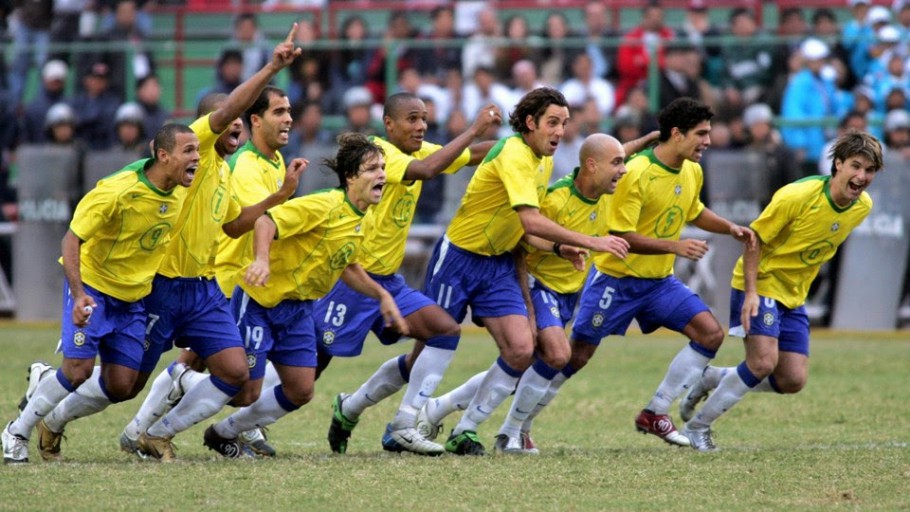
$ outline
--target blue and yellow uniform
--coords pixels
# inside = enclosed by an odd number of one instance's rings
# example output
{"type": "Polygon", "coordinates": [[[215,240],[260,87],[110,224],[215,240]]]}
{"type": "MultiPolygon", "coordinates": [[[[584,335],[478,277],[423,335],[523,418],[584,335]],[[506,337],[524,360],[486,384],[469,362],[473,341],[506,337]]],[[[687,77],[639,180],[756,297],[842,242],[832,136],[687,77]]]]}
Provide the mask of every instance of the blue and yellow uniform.
{"type": "Polygon", "coordinates": [[[97,304],[89,324],[82,328],[75,327],[72,320],[73,301],[68,284],[64,285],[62,321],[62,350],[65,357],[76,359],[92,359],[100,353],[101,361],[138,369],[143,353],[146,316],[142,301],[150,293],[154,276],[174,235],[175,224],[180,214],[182,197],[176,190],[162,191],[147,180],[146,171],[154,162],[140,160],[101,180],[78,204],[69,228],[83,242],[80,252],[81,277],[86,293],[92,296],[97,304]]]}
{"type": "MultiPolygon", "coordinates": [[[[528,245],[526,261],[532,280],[530,289],[531,299],[535,309],[536,326],[540,329],[554,326],[564,328],[574,315],[576,305],[584,284],[586,273],[577,271],[570,261],[560,257],[550,251],[540,251],[528,245]]],[[[560,179],[549,187],[547,195],[541,206],[541,214],[567,229],[592,236],[601,236],[607,232],[607,216],[610,197],[604,194],[598,199],[591,199],[582,195],[575,186],[575,180],[580,169],[576,167],[572,173],[560,179]]]]}
{"type": "MultiPolygon", "coordinates": [[[[673,276],[674,254],[647,255],[630,253],[624,260],[607,253],[599,253],[594,258],[594,269],[588,277],[572,336],[577,340],[597,345],[604,336],[614,334],[623,335],[634,317],[646,334],[662,326],[680,332],[698,313],[709,310],[696,294],[673,276]]],[[[703,183],[703,173],[699,164],[685,159],[680,169],[673,169],[660,162],[651,148],[633,156],[627,163],[627,173],[618,183],[611,205],[608,221],[611,233],[633,232],[656,239],[679,240],[685,224],[697,218],[705,208],[699,197],[703,183]]]]}
{"type": "Polygon", "coordinates": [[[326,295],[339,279],[345,268],[359,258],[365,233],[369,228],[371,214],[358,210],[341,189],[327,189],[291,200],[270,210],[268,214],[278,228],[270,249],[270,278],[264,287],[251,286],[242,281],[235,290],[231,303],[241,334],[244,338],[250,365],[250,379],[263,378],[266,355],[273,363],[291,366],[316,367],[316,348],[313,301],[326,295]]]}
{"type": "MultiPolygon", "coordinates": [[[[762,242],[762,251],[758,266],[756,290],[760,298],[758,315],[751,322],[750,333],[778,338],[780,350],[808,354],[809,340],[809,323],[804,306],[810,286],[822,264],[830,260],[848,236],[870,213],[873,205],[871,198],[865,191],[858,200],[843,208],[836,206],[830,195],[830,176],[812,176],[787,185],[776,192],[770,204],[750,226],[762,242]]],[[[742,256],[737,262],[733,272],[730,317],[730,335],[745,336],[740,317],[744,296],[745,285],[742,256]]]]}
{"type": "Polygon", "coordinates": [[[519,133],[500,140],[490,151],[473,176],[461,203],[445,235],[437,244],[429,264],[425,292],[460,323],[466,315],[466,308],[470,304],[474,318],[527,315],[527,309],[522,298],[516,275],[512,251],[525,233],[515,208],[522,206],[539,208],[544,198],[553,166],[552,156],[536,156],[519,133]]]}
{"type": "Polygon", "coordinates": [[[200,140],[200,161],[191,187],[182,192],[185,196],[183,208],[174,229],[174,241],[169,247],[156,276],[152,293],[145,301],[149,316],[147,333],[149,348],[141,371],[153,371],[161,354],[176,340],[180,346],[189,347],[204,359],[227,348],[243,346],[226,299],[215,281],[213,264],[222,226],[240,216],[241,206],[231,193],[231,178],[228,166],[215,147],[219,134],[212,131],[209,114],[196,120],[190,127],[200,140]]]}
{"type": "MultiPolygon", "coordinates": [[[[280,189],[286,174],[285,162],[280,152],[276,150],[274,158],[270,158],[260,152],[250,140],[232,157],[230,164],[232,189],[233,198],[243,207],[255,205],[280,189]]],[[[242,278],[242,271],[253,259],[252,233],[247,233],[236,239],[221,235],[215,262],[215,272],[218,283],[225,296],[230,298],[235,287],[242,278]]]]}
{"type": "MultiPolygon", "coordinates": [[[[412,161],[425,158],[443,148],[438,145],[423,141],[420,149],[408,155],[386,140],[378,137],[371,137],[371,141],[384,150],[386,181],[381,202],[373,207],[372,216],[375,221],[363,243],[361,256],[358,261],[371,277],[392,295],[403,317],[435,303],[423,294],[409,287],[402,276],[397,273],[403,261],[409,231],[423,184],[422,180],[405,181],[406,170],[412,161]]],[[[352,357],[361,354],[366,335],[371,329],[384,344],[392,344],[400,339],[400,333],[385,330],[378,300],[362,295],[339,281],[328,295],[318,300],[314,306],[319,350],[333,356],[352,357]]],[[[454,173],[470,161],[470,150],[465,150],[443,173],[454,173]]],[[[427,340],[431,347],[436,342],[427,340]]]]}

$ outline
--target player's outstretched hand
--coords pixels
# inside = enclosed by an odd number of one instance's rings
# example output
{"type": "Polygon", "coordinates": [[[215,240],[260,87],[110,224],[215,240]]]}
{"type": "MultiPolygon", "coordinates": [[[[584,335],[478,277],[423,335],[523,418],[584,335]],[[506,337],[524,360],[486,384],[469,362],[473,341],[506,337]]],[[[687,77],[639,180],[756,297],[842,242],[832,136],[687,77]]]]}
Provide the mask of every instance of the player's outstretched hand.
{"type": "Polygon", "coordinates": [[[295,22],[292,27],[285,40],[278,44],[273,51],[272,60],[273,65],[280,69],[287,67],[293,62],[295,58],[302,54],[302,48],[295,48],[294,42],[294,38],[299,25],[295,22]]]}
{"type": "Polygon", "coordinates": [[[759,304],[760,300],[757,293],[751,292],[753,293],[746,293],[745,296],[741,311],[741,323],[745,333],[748,334],[750,329],[751,319],[758,314],[759,304]]]}
{"type": "Polygon", "coordinates": [[[586,249],[568,245],[560,245],[559,249],[561,257],[571,262],[576,270],[583,272],[586,267],[586,259],[590,253],[586,249]]]}
{"type": "Polygon", "coordinates": [[[264,286],[267,282],[270,275],[270,269],[269,262],[256,259],[248,267],[244,277],[246,283],[253,286],[264,286]]]}
{"type": "Polygon", "coordinates": [[[749,249],[754,249],[757,242],[757,238],[754,232],[750,228],[738,225],[732,225],[730,229],[730,233],[736,240],[748,245],[749,249]]]}
{"type": "Polygon", "coordinates": [[[393,329],[405,336],[409,334],[409,328],[407,322],[402,316],[392,296],[386,293],[380,300],[380,310],[384,320],[385,327],[393,329]]]}
{"type": "Polygon", "coordinates": [[[494,103],[489,103],[480,109],[474,119],[473,126],[478,137],[483,137],[488,130],[497,128],[502,125],[503,119],[501,110],[494,103]]]}
{"type": "Polygon", "coordinates": [[[298,187],[300,177],[303,173],[309,164],[309,160],[302,158],[294,158],[287,166],[284,180],[279,191],[281,193],[286,197],[291,197],[296,191],[298,187]]]}
{"type": "Polygon", "coordinates": [[[677,249],[676,254],[681,257],[694,261],[699,261],[708,252],[709,248],[706,241],[693,239],[682,239],[677,242],[677,249]]]}
{"type": "Polygon", "coordinates": [[[606,252],[611,254],[623,260],[628,254],[630,246],[628,242],[623,238],[611,235],[595,238],[595,243],[592,249],[599,252],[606,252]]]}
{"type": "Polygon", "coordinates": [[[74,299],[72,315],[73,322],[76,327],[83,327],[87,325],[94,310],[97,305],[93,298],[88,295],[83,295],[74,299]]]}

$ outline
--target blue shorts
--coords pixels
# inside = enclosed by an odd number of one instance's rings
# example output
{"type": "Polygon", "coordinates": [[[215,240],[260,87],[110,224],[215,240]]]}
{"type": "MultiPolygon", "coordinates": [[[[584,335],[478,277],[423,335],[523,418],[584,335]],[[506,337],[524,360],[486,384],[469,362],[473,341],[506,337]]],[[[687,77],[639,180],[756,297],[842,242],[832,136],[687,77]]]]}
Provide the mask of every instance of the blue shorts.
{"type": "Polygon", "coordinates": [[[143,371],[151,371],[158,362],[158,357],[153,361],[152,352],[157,351],[159,356],[176,342],[178,346],[190,348],[203,359],[228,348],[243,347],[243,343],[227,300],[215,280],[201,278],[172,278],[156,275],[153,282],[152,293],[144,299],[148,317],[147,336],[149,343],[149,356],[143,363],[143,371]]]}
{"type": "Polygon", "coordinates": [[[680,333],[695,315],[710,310],[693,291],[673,276],[657,279],[644,279],[633,277],[616,278],[602,273],[595,269],[588,276],[581,298],[581,304],[573,329],[573,339],[595,345],[608,335],[624,335],[634,317],[645,334],[664,326],[680,333]]]}
{"type": "MultiPolygon", "coordinates": [[[[330,292],[326,296],[315,301],[313,311],[316,327],[317,351],[339,357],[353,357],[361,354],[364,342],[369,331],[374,332],[382,344],[389,345],[396,343],[402,336],[395,330],[385,330],[378,300],[358,293],[339,280],[330,292]]],[[[406,317],[423,308],[436,304],[421,293],[407,286],[403,277],[397,274],[386,276],[370,274],[372,278],[394,297],[397,306],[402,316],[406,317]]]]}
{"type": "MultiPolygon", "coordinates": [[[[760,296],[758,315],[752,317],[749,334],[772,337],[778,340],[778,351],[799,353],[809,357],[809,321],[804,305],[793,309],[787,308],[774,299],[768,297],[760,296]]],[[[730,324],[729,335],[743,337],[747,334],[743,329],[740,316],[745,296],[745,292],[732,288],[730,306],[730,324]]]]}
{"type": "Polygon", "coordinates": [[[93,359],[100,354],[101,363],[121,365],[135,370],[139,369],[145,350],[145,337],[146,313],[142,301],[126,302],[112,297],[83,284],[84,291],[95,300],[96,306],[86,327],[78,328],[73,324],[72,313],[74,303],[68,283],[64,278],[62,312],[61,349],[65,358],[76,359],[93,359]]]}
{"type": "Polygon", "coordinates": [[[529,316],[520,290],[512,253],[493,256],[479,255],[460,248],[448,241],[447,237],[443,237],[437,244],[428,265],[428,271],[423,293],[444,309],[460,324],[464,319],[469,305],[475,320],[488,317],[495,318],[511,315],[529,316]]]}
{"type": "Polygon", "coordinates": [[[530,293],[535,312],[535,319],[538,331],[550,327],[565,328],[575,313],[575,309],[581,292],[565,294],[550,290],[539,281],[534,278],[531,285],[530,293]]]}
{"type": "Polygon", "coordinates": [[[238,321],[238,327],[245,345],[250,372],[250,380],[256,380],[264,377],[266,358],[276,364],[299,367],[317,367],[315,328],[312,314],[314,301],[285,300],[271,308],[264,307],[248,296],[244,290],[238,286],[233,292],[231,303],[232,310],[238,321]]]}

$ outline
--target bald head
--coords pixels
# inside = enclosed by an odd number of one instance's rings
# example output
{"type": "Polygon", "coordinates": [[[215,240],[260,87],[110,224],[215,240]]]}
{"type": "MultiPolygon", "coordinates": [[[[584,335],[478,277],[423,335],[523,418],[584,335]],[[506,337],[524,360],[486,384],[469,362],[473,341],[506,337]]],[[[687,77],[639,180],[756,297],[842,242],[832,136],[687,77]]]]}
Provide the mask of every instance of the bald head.
{"type": "Polygon", "coordinates": [[[623,151],[622,145],[617,139],[610,135],[602,133],[595,133],[590,135],[583,141],[579,155],[580,162],[583,164],[589,158],[601,160],[606,158],[611,154],[623,151]]]}
{"type": "Polygon", "coordinates": [[[580,169],[576,179],[576,188],[585,196],[591,199],[598,199],[601,195],[613,193],[619,180],[626,172],[624,164],[626,154],[622,145],[615,137],[602,133],[596,133],[587,137],[583,142],[579,153],[580,169]]]}

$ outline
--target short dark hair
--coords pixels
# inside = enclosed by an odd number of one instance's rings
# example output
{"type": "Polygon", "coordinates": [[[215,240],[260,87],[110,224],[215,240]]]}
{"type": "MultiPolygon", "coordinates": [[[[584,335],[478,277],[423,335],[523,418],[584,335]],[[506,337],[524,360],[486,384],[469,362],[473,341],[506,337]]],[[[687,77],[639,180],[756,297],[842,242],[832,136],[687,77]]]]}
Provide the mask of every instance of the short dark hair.
{"type": "Polygon", "coordinates": [[[160,128],[153,139],[152,146],[152,157],[156,159],[158,150],[164,150],[169,153],[173,151],[176,147],[176,138],[178,134],[185,133],[193,134],[194,133],[187,125],[176,123],[167,123],[160,128]]]}
{"type": "Polygon", "coordinates": [[[744,15],[749,17],[754,20],[755,17],[751,9],[743,7],[738,7],[730,11],[729,18],[729,23],[732,25],[735,19],[739,17],[744,15]]]}
{"type": "Polygon", "coordinates": [[[392,95],[387,98],[384,104],[383,118],[388,117],[394,118],[398,114],[401,107],[404,103],[417,99],[421,99],[417,95],[407,92],[401,92],[392,95]]]}
{"type": "Polygon", "coordinates": [[[235,28],[245,21],[251,21],[258,26],[258,20],[255,14],[251,12],[245,12],[237,15],[234,19],[233,25],[235,28]]]}
{"type": "Polygon", "coordinates": [[[837,138],[832,146],[829,154],[832,160],[831,173],[833,177],[837,172],[836,165],[836,161],[846,161],[849,157],[862,156],[870,160],[876,172],[882,169],[884,164],[882,146],[879,140],[868,133],[852,130],[837,138]]]}
{"type": "Polygon", "coordinates": [[[837,19],[836,16],[832,10],[826,7],[823,7],[816,9],[812,16],[812,24],[814,25],[823,19],[827,19],[832,22],[836,23],[837,19]]]}
{"type": "Polygon", "coordinates": [[[198,103],[197,108],[196,117],[199,118],[216,110],[219,104],[226,100],[228,96],[227,94],[219,92],[213,92],[205,95],[198,103]]]}
{"type": "Polygon", "coordinates": [[[554,88],[546,87],[540,87],[529,92],[522,97],[509,117],[509,123],[513,130],[518,133],[527,133],[530,131],[525,121],[526,117],[531,115],[535,122],[539,122],[540,118],[551,104],[564,107],[570,106],[562,93],[554,88]]]}
{"type": "Polygon", "coordinates": [[[659,142],[666,142],[671,136],[672,128],[676,128],[684,134],[691,130],[699,124],[705,121],[710,121],[714,115],[713,111],[706,105],[694,99],[687,97],[681,97],[673,101],[660,111],[658,118],[659,130],[659,142]]]}
{"type": "Polygon", "coordinates": [[[256,115],[262,117],[268,108],[270,103],[271,96],[275,95],[281,98],[286,96],[285,91],[280,88],[273,86],[266,86],[261,92],[255,101],[243,114],[243,119],[252,134],[252,123],[251,119],[253,115],[256,115]]]}
{"type": "Polygon", "coordinates": [[[325,159],[323,163],[338,175],[341,189],[347,190],[347,179],[356,177],[360,172],[360,167],[362,163],[375,156],[384,154],[383,148],[373,143],[367,136],[357,132],[349,132],[338,135],[337,140],[339,147],[335,158],[325,159]]]}

